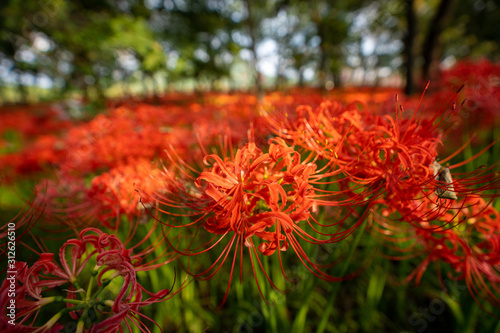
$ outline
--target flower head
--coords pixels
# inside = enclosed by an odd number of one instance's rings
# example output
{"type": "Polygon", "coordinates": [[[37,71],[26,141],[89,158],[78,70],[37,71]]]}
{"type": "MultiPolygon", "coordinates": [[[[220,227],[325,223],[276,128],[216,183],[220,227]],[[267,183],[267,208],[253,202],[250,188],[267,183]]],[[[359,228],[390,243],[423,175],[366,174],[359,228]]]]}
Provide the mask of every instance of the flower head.
{"type": "MultiPolygon", "coordinates": [[[[107,234],[97,229],[87,228],[82,231],[78,238],[68,240],[59,250],[59,264],[52,253],[42,253],[37,261],[31,266],[21,262],[17,263],[18,273],[15,277],[16,289],[17,324],[27,331],[61,329],[61,324],[70,319],[77,321],[77,332],[116,332],[141,322],[145,317],[139,313],[141,307],[164,300],[171,293],[167,288],[154,293],[148,291],[139,283],[136,272],[153,269],[167,262],[146,263],[143,259],[151,251],[147,249],[134,254],[132,248],[127,248],[116,236],[107,234]],[[43,324],[41,323],[48,318],[37,318],[41,310],[46,304],[61,304],[61,310],[43,324]],[[61,290],[65,290],[65,295],[47,296],[61,290]]],[[[1,302],[4,306],[7,299],[7,283],[11,283],[5,280],[1,288],[1,302]]],[[[8,320],[3,312],[1,322],[8,320]]]]}
{"type": "MultiPolygon", "coordinates": [[[[187,208],[199,216],[190,224],[166,223],[172,227],[195,227],[201,224],[215,238],[202,249],[196,247],[178,251],[185,255],[198,255],[206,252],[219,245],[226,244],[216,262],[206,270],[200,273],[193,273],[196,277],[209,278],[218,272],[232,250],[233,257],[228,285],[228,291],[236,261],[240,255],[240,276],[243,270],[243,250],[247,249],[253,265],[257,264],[263,268],[259,253],[265,256],[278,255],[283,275],[285,270],[281,262],[281,253],[291,248],[309,271],[321,278],[328,280],[340,280],[327,274],[309,258],[299,242],[304,241],[315,244],[322,244],[338,240],[340,236],[336,233],[319,232],[314,226],[321,227],[312,216],[322,198],[314,186],[317,180],[321,179],[316,164],[303,162],[299,153],[285,143],[282,138],[270,139],[268,153],[264,152],[251,142],[238,149],[235,154],[224,158],[215,154],[207,155],[204,160],[206,167],[190,183],[188,178],[179,178],[170,171],[165,194],[158,195],[158,201],[165,206],[171,207],[170,210],[162,209],[165,213],[176,215],[171,208],[187,208]],[[310,233],[315,232],[318,236],[314,236],[310,233]]],[[[267,280],[272,284],[270,278],[266,275],[267,280]]]]}

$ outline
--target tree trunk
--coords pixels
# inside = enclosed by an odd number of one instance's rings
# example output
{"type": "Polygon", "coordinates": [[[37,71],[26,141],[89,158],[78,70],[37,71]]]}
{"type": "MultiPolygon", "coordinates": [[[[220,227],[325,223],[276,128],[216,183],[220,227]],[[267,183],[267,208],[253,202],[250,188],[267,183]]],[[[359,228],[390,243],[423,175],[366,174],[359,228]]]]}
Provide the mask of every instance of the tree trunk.
{"type": "Polygon", "coordinates": [[[257,38],[255,30],[251,0],[244,0],[247,7],[248,12],[248,16],[247,21],[251,42],[250,49],[253,56],[251,64],[252,68],[252,71],[254,75],[254,84],[257,91],[257,95],[260,102],[263,97],[262,76],[260,72],[258,71],[257,66],[258,61],[256,49],[256,42],[257,38]]]}
{"type": "Polygon", "coordinates": [[[413,94],[415,89],[414,76],[414,69],[415,51],[414,51],[416,35],[417,25],[417,21],[414,6],[414,0],[406,0],[406,6],[407,32],[405,40],[406,70],[406,82],[405,93],[409,95],[413,94]]]}
{"type": "MultiPolygon", "coordinates": [[[[326,77],[327,53],[326,46],[326,41],[324,25],[321,24],[321,22],[317,22],[318,34],[321,40],[320,43],[320,56],[318,64],[318,78],[320,89],[323,90],[325,89],[326,77]]],[[[319,18],[319,13],[318,16],[319,18]]]]}
{"type": "Polygon", "coordinates": [[[337,65],[335,65],[331,72],[332,72],[332,78],[334,83],[334,87],[337,88],[342,87],[342,85],[341,68],[337,65]]]}
{"type": "Polygon", "coordinates": [[[441,0],[436,14],[431,22],[428,33],[425,40],[423,47],[423,57],[422,78],[426,81],[431,79],[431,72],[433,72],[433,64],[438,56],[438,44],[439,38],[444,28],[448,14],[451,10],[453,2],[453,0],[441,0]]]}
{"type": "Polygon", "coordinates": [[[299,74],[299,78],[298,85],[301,89],[302,88],[304,87],[304,73],[303,75],[304,71],[303,66],[300,66],[298,70],[299,74]]]}

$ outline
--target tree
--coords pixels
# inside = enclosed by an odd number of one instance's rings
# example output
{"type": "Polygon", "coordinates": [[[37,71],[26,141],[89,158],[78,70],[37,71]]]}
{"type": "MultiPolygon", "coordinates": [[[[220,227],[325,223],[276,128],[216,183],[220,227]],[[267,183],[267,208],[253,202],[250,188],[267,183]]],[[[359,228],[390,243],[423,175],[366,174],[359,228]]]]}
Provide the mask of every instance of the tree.
{"type": "Polygon", "coordinates": [[[406,14],[407,30],[405,38],[405,50],[404,48],[405,56],[406,79],[405,92],[408,96],[409,95],[413,94],[415,90],[414,67],[415,59],[415,43],[417,35],[417,17],[416,19],[414,0],[405,0],[406,8],[406,14]]]}
{"type": "Polygon", "coordinates": [[[425,81],[431,79],[431,71],[436,60],[440,59],[440,56],[438,48],[438,42],[442,32],[444,29],[448,18],[451,11],[454,0],[441,0],[437,10],[430,24],[424,43],[422,50],[423,61],[422,70],[422,76],[425,81]]]}
{"type": "MultiPolygon", "coordinates": [[[[113,82],[111,77],[115,69],[119,69],[115,49],[109,47],[111,39],[116,36],[111,23],[115,20],[120,20],[133,15],[131,7],[122,7],[130,2],[117,3],[96,1],[75,2],[65,2],[58,0],[53,0],[41,5],[39,1],[29,0],[25,1],[15,0],[2,2],[0,35],[10,43],[2,42],[0,52],[5,58],[12,60],[14,64],[13,70],[21,72],[46,73],[54,82],[61,81],[62,92],[68,92],[75,88],[83,93],[83,97],[103,99],[103,90],[113,82]],[[44,48],[40,47],[40,43],[49,46],[44,48]],[[34,54],[27,57],[22,55],[34,54]]],[[[129,49],[136,45],[128,45],[129,49]]],[[[140,8],[136,6],[134,10],[140,8]]]]}

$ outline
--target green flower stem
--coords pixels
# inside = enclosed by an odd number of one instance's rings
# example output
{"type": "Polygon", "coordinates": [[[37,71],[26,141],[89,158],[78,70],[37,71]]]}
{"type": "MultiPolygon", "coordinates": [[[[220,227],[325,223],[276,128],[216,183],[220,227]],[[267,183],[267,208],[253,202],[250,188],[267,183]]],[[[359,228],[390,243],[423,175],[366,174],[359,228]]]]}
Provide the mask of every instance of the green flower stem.
{"type": "Polygon", "coordinates": [[[98,273],[100,266],[96,265],[92,271],[91,273],[91,277],[90,277],[85,300],[86,299],[88,301],[90,299],[92,291],[93,284],[95,277],[98,273]]]}
{"type": "MultiPolygon", "coordinates": [[[[95,299],[97,299],[101,292],[111,283],[112,279],[105,279],[100,287],[95,293],[92,298],[95,299]]],[[[90,291],[87,293],[90,294],[90,291]]]]}
{"type": "MultiPolygon", "coordinates": [[[[367,222],[367,218],[365,215],[371,204],[372,203],[368,203],[363,209],[361,213],[361,217],[365,216],[364,220],[358,228],[358,232],[354,239],[347,257],[345,260],[341,269],[340,275],[344,276],[349,266],[352,257],[360,241],[365,229],[367,222]]],[[[335,298],[340,286],[340,282],[333,284],[331,293],[329,298],[325,309],[321,318],[320,323],[316,331],[318,333],[322,333],[325,329],[331,312],[333,308],[335,298]]]]}
{"type": "Polygon", "coordinates": [[[37,330],[34,332],[42,332],[53,327],[53,325],[57,323],[60,318],[72,311],[77,311],[75,310],[83,309],[89,306],[89,304],[85,302],[80,302],[80,304],[70,308],[66,308],[60,311],[42,326],[37,330]]]}
{"type": "Polygon", "coordinates": [[[63,298],[59,300],[55,300],[56,303],[67,303],[72,304],[79,305],[83,303],[84,303],[84,301],[72,299],[64,298],[63,298]]]}
{"type": "MultiPolygon", "coordinates": [[[[84,311],[78,322],[77,326],[76,333],[84,333],[85,322],[88,317],[88,310],[98,305],[107,306],[113,306],[114,301],[106,301],[91,299],[93,300],[86,299],[85,301],[65,298],[58,296],[52,297],[42,298],[42,301],[44,301],[44,305],[52,303],[60,303],[75,304],[75,306],[61,310],[44,324],[40,329],[34,332],[41,332],[51,328],[65,315],[66,315],[70,312],[79,310],[84,308],[84,311]]],[[[98,294],[110,283],[110,280],[105,280],[102,287],[95,293],[98,294]]]]}
{"type": "MultiPolygon", "coordinates": [[[[263,305],[263,309],[266,309],[263,313],[266,318],[266,325],[271,331],[276,332],[277,330],[277,319],[274,314],[275,310],[274,308],[275,304],[272,303],[271,294],[271,290],[272,288],[268,286],[265,276],[261,287],[266,299],[263,305]]],[[[270,260],[269,256],[264,256],[263,261],[264,270],[271,278],[272,274],[269,265],[269,260],[270,260]]],[[[279,249],[276,250],[279,251],[279,249]]]]}
{"type": "Polygon", "coordinates": [[[37,311],[44,306],[48,304],[55,303],[68,303],[72,304],[79,305],[83,303],[83,301],[71,299],[64,298],[61,296],[53,296],[51,297],[46,297],[42,298],[37,302],[41,303],[28,312],[29,313],[37,311]]]}
{"type": "Polygon", "coordinates": [[[38,302],[39,304],[35,307],[25,313],[28,313],[26,314],[38,311],[41,308],[47,304],[57,302],[57,298],[61,297],[59,296],[52,296],[54,297],[49,297],[41,298],[38,302]]]}
{"type": "Polygon", "coordinates": [[[309,310],[309,304],[311,299],[313,295],[313,291],[315,283],[315,279],[305,279],[301,281],[305,284],[304,290],[301,295],[305,295],[305,297],[301,307],[298,313],[294,319],[290,332],[295,333],[304,332],[305,330],[307,319],[307,314],[309,310]]]}
{"type": "Polygon", "coordinates": [[[76,290],[81,292],[79,292],[79,293],[82,299],[85,299],[86,295],[84,291],[81,291],[82,290],[83,290],[78,282],[75,277],[75,279],[70,279],[71,284],[75,289],[76,290]]]}
{"type": "Polygon", "coordinates": [[[85,325],[85,321],[88,317],[88,312],[89,308],[86,308],[83,313],[82,315],[78,321],[76,332],[77,333],[83,333],[84,331],[85,325]]]}

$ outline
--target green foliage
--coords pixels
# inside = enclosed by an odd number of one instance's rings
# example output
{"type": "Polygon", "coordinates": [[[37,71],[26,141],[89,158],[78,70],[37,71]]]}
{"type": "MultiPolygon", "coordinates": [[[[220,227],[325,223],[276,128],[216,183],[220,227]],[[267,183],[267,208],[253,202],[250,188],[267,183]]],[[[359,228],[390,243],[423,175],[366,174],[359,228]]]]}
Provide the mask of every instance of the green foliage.
{"type": "MultiPolygon", "coordinates": [[[[382,1],[361,0],[345,2],[289,0],[259,1],[234,0],[228,1],[197,0],[191,1],[127,1],[113,2],[50,0],[45,2],[9,0],[0,4],[0,59],[7,81],[0,86],[4,100],[13,101],[12,91],[17,90],[19,97],[15,100],[25,102],[33,98],[66,97],[76,94],[87,99],[103,101],[110,88],[123,94],[131,94],[138,89],[155,94],[170,86],[183,87],[194,81],[197,89],[221,87],[223,82],[228,83],[231,88],[266,83],[283,88],[292,83],[324,86],[330,80],[338,86],[345,77],[345,69],[363,69],[364,75],[360,83],[377,84],[378,80],[404,71],[403,59],[408,56],[402,46],[407,29],[405,2],[400,0],[382,1]],[[277,67],[276,77],[263,79],[260,61],[270,61],[277,67]],[[272,40],[277,48],[277,53],[268,58],[257,51],[272,40]],[[39,91],[39,77],[48,78],[53,94],[43,96],[39,91]],[[249,71],[242,74],[242,62],[249,71]],[[375,47],[367,47],[371,42],[375,47]]],[[[492,0],[453,1],[433,54],[435,62],[457,58],[486,56],[493,59],[498,55],[498,15],[500,4],[492,0]]],[[[422,44],[441,1],[417,1],[414,6],[417,17],[417,42],[422,44]]],[[[415,54],[417,60],[424,50],[424,45],[416,45],[415,54]]]]}

